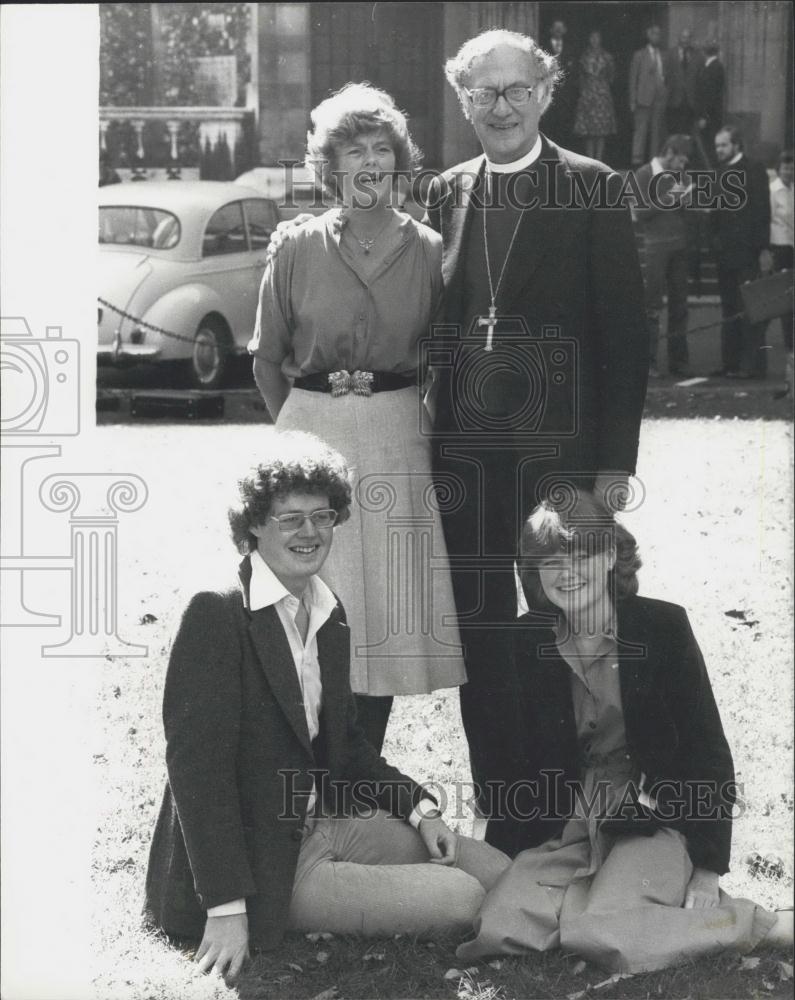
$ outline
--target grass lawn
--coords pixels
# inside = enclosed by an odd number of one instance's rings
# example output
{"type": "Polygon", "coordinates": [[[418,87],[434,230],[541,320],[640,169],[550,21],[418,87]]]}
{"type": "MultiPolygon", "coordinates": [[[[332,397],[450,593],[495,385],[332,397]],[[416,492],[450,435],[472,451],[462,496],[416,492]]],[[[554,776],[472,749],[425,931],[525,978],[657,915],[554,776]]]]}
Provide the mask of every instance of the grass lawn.
{"type": "MultiPolygon", "coordinates": [[[[644,425],[639,464],[647,500],[624,520],[638,537],[644,562],[640,592],[685,604],[708,665],[744,794],[745,812],[735,825],[732,871],[722,882],[725,890],[775,907],[792,903],[793,754],[791,426],[783,421],[650,420],[644,425]],[[782,856],[786,875],[778,880],[754,877],[740,860],[751,850],[782,856]]],[[[92,754],[102,796],[95,849],[97,991],[102,1000],[201,1000],[230,995],[222,983],[198,975],[183,953],[141,930],[139,919],[148,847],[166,773],[160,708],[169,644],[182,607],[195,590],[233,577],[237,556],[226,537],[225,514],[230,482],[260,453],[270,429],[263,426],[107,426],[97,431],[97,443],[146,480],[151,494],[143,512],[120,526],[120,634],[131,642],[148,644],[149,657],[106,661],[92,754]]],[[[570,956],[556,954],[487,964],[444,978],[456,965],[453,942],[309,940],[296,936],[279,953],[256,958],[238,991],[245,998],[461,997],[474,1000],[567,997],[586,991],[598,997],[791,997],[791,956],[760,951],[758,963],[726,954],[682,968],[603,985],[607,974],[570,956]]],[[[455,802],[457,781],[465,787],[470,775],[455,691],[397,700],[387,736],[385,757],[415,778],[440,781],[455,802]]],[[[447,814],[452,826],[468,832],[473,817],[464,803],[447,814]]]]}

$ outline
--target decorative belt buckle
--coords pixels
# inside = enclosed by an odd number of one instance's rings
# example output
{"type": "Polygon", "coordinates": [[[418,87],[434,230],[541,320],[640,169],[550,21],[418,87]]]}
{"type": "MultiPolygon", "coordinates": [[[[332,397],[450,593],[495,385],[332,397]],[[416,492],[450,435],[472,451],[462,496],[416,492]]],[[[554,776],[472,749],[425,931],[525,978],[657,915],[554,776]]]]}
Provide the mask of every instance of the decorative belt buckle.
{"type": "Polygon", "coordinates": [[[367,371],[356,370],[352,374],[345,369],[329,373],[328,380],[331,387],[331,397],[339,397],[352,392],[356,395],[368,397],[372,395],[372,384],[374,380],[374,373],[367,371]]]}

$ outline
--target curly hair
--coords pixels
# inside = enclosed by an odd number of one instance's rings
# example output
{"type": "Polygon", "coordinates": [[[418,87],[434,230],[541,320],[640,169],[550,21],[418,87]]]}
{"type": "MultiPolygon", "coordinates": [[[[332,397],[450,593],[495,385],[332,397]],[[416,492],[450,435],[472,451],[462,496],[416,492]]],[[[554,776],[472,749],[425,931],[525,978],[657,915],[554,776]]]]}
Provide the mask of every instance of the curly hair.
{"type": "Polygon", "coordinates": [[[405,114],[399,110],[389,94],[367,83],[349,83],[317,106],[311,113],[312,131],[307,133],[307,150],[305,163],[314,173],[317,185],[335,198],[341,195],[339,179],[336,175],[336,154],[342,145],[362,135],[384,130],[393,148],[396,160],[395,177],[410,176],[421,166],[422,154],[410,135],[405,114]]]}
{"type": "Polygon", "coordinates": [[[504,29],[489,29],[465,42],[454,57],[447,60],[444,70],[446,78],[457,94],[466,118],[472,118],[469,101],[464,89],[468,81],[473,65],[499,47],[506,46],[518,49],[528,56],[536,82],[544,86],[544,96],[541,100],[541,112],[545,112],[551,102],[554,90],[563,75],[556,58],[538,45],[531,36],[504,29]]]}
{"type": "Polygon", "coordinates": [[[591,494],[581,492],[571,504],[557,504],[547,501],[536,507],[525,523],[522,531],[518,564],[519,576],[530,609],[561,614],[560,610],[545,596],[540,580],[538,567],[541,560],[559,554],[568,554],[579,549],[592,552],[613,548],[616,554],[615,563],[608,575],[608,586],[615,601],[619,602],[635,595],[638,590],[637,573],[642,564],[635,538],[624,525],[620,523],[610,511],[591,494]]]}
{"type": "Polygon", "coordinates": [[[327,495],[330,507],[337,512],[337,524],[343,524],[350,516],[351,488],[345,458],[314,435],[297,431],[277,432],[272,436],[266,460],[254,466],[237,483],[237,503],[228,509],[228,518],[233,542],[241,554],[246,554],[257,548],[257,540],[250,529],[267,522],[274,501],[283,499],[291,493],[327,495]]]}

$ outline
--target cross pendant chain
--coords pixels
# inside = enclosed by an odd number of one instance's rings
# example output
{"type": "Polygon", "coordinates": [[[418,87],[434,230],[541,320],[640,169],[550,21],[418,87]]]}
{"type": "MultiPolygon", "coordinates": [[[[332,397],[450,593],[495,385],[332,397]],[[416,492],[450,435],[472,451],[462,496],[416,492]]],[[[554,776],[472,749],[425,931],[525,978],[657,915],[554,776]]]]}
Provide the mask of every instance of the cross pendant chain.
{"type": "Polygon", "coordinates": [[[478,318],[478,327],[487,327],[487,335],[484,350],[490,353],[493,349],[493,333],[497,322],[496,307],[493,302],[489,308],[489,314],[487,318],[482,316],[478,318]]]}
{"type": "Polygon", "coordinates": [[[365,254],[369,254],[376,241],[375,239],[357,239],[357,241],[362,248],[365,254]]]}
{"type": "MultiPolygon", "coordinates": [[[[484,250],[490,296],[491,300],[488,317],[478,317],[478,327],[487,327],[487,335],[484,350],[490,353],[493,349],[493,334],[497,322],[496,307],[496,301],[516,237],[524,215],[524,208],[520,211],[497,282],[495,287],[493,282],[489,252],[486,217],[487,213],[486,205],[482,206],[484,250]]],[[[489,184],[492,176],[488,175],[489,184]]]]}

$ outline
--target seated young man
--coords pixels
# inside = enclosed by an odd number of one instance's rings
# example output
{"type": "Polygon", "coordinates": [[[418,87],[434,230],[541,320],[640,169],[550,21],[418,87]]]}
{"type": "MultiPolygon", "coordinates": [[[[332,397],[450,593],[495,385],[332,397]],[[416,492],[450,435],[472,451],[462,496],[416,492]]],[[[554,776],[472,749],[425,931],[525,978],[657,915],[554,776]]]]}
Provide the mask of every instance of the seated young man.
{"type": "Polygon", "coordinates": [[[234,983],[251,946],[275,947],[287,929],[372,935],[425,934],[468,929],[487,891],[509,861],[495,848],[456,835],[445,825],[434,801],[419,785],[380,758],[358,729],[349,681],[349,634],[341,604],[317,575],[331,548],[336,524],[343,533],[352,497],[343,458],[310,434],[274,433],[269,458],[239,482],[239,504],[228,513],[234,542],[244,555],[236,587],[197,594],[188,604],[172,648],[165,685],[164,712],[168,781],[151,848],[146,887],[146,913],[150,921],[175,937],[202,938],[196,957],[203,971],[215,970],[234,983]]]}

